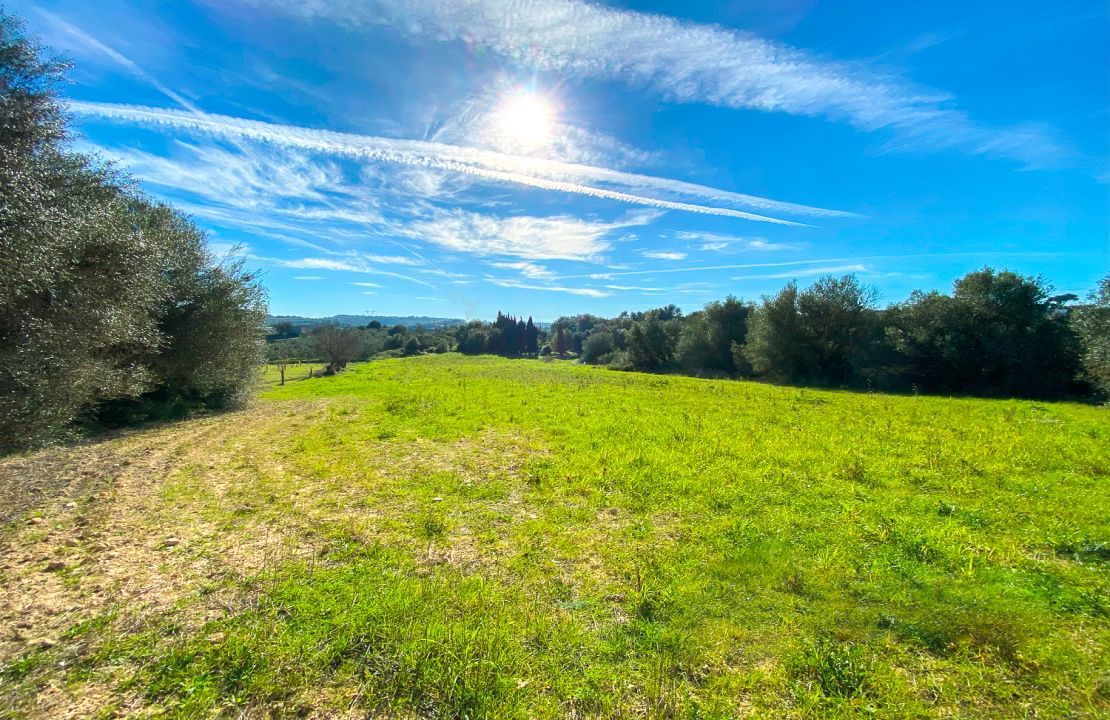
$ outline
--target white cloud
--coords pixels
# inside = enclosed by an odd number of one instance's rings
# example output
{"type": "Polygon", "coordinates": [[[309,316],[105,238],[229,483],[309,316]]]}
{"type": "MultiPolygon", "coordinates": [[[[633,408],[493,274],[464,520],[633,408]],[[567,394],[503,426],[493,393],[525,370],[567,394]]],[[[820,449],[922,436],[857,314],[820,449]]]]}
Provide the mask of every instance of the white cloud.
{"type": "Polygon", "coordinates": [[[772,242],[762,238],[752,238],[744,245],[745,249],[764,251],[792,250],[800,248],[798,244],[772,242]]]}
{"type": "Polygon", "coordinates": [[[415,258],[402,256],[392,255],[359,254],[359,257],[365,261],[383,264],[396,264],[410,266],[416,266],[423,265],[425,261],[415,258]]]}
{"type": "Polygon", "coordinates": [[[893,255],[875,255],[845,258],[818,258],[791,261],[713,265],[696,265],[603,273],[565,274],[557,276],[558,281],[583,278],[612,280],[617,276],[630,276],[722,271],[727,270],[798,267],[828,263],[851,263],[846,265],[780,273],[780,277],[794,277],[840,271],[849,272],[873,272],[867,267],[860,264],[866,261],[894,260],[898,261],[967,258],[977,261],[987,260],[997,262],[999,258],[1029,258],[1062,257],[1067,253],[1047,252],[1020,252],[969,251],[963,252],[899,254],[893,255]]]}
{"type": "Polygon", "coordinates": [[[294,276],[293,280],[304,281],[320,281],[326,279],[322,276],[294,276]]]}
{"type": "Polygon", "coordinates": [[[175,140],[165,157],[130,148],[95,148],[104,157],[119,164],[148,184],[205,199],[211,203],[302,220],[326,218],[357,223],[380,222],[380,215],[368,206],[371,197],[361,189],[343,181],[344,174],[335,163],[310,157],[306,152],[285,149],[277,153],[241,144],[234,151],[211,144],[199,145],[175,140]],[[305,203],[325,204],[331,207],[308,207],[305,203]]]}
{"type": "MultiPolygon", "coordinates": [[[[223,228],[230,227],[277,240],[283,244],[312,250],[314,256],[296,261],[306,268],[369,272],[373,265],[402,265],[421,273],[443,277],[466,277],[436,267],[401,239],[424,240],[408,226],[438,217],[437,211],[424,203],[393,195],[386,178],[378,178],[374,187],[361,187],[351,181],[352,169],[325,160],[317,161],[304,152],[244,143],[239,154],[215,145],[198,145],[173,143],[174,156],[164,158],[132,150],[109,151],[105,154],[142,178],[145,183],[168,194],[177,206],[208,224],[223,228]],[[406,255],[387,252],[395,247],[405,250],[406,255]],[[177,200],[183,195],[197,200],[177,200]]],[[[396,276],[423,283],[406,275],[396,276]]],[[[375,269],[376,274],[387,274],[385,270],[375,269]]]]}
{"type": "Polygon", "coordinates": [[[524,277],[535,279],[549,278],[554,276],[553,272],[544,266],[529,262],[520,261],[518,262],[497,262],[489,263],[491,267],[516,270],[521,273],[524,277]]]}
{"type": "Polygon", "coordinates": [[[749,236],[735,236],[685,231],[678,231],[675,236],[680,240],[695,242],[700,242],[700,249],[706,251],[740,251],[744,250],[763,251],[779,251],[800,249],[800,245],[796,244],[773,242],[763,237],[749,236]]]}
{"type": "Polygon", "coordinates": [[[444,270],[436,268],[438,269],[419,269],[418,272],[420,272],[446,278],[466,278],[470,276],[465,273],[457,273],[444,270]]]}
{"type": "Polygon", "coordinates": [[[550,260],[554,259],[588,261],[595,260],[611,246],[605,237],[615,231],[634,226],[645,225],[657,218],[657,213],[649,211],[631,213],[621,220],[610,222],[584,220],[565,215],[544,217],[524,216],[497,217],[456,209],[449,210],[434,208],[427,219],[409,223],[403,230],[408,237],[420,239],[454,251],[485,256],[511,256],[533,260],[550,260]]]}
{"type": "Polygon", "coordinates": [[[429,287],[437,287],[432,284],[416,278],[402,274],[373,267],[363,260],[356,258],[352,258],[345,260],[338,260],[330,258],[310,258],[288,259],[256,257],[254,259],[270,262],[278,266],[297,269],[309,269],[343,271],[392,277],[405,280],[429,287]]]}
{"type": "Polygon", "coordinates": [[[352,282],[351,284],[356,286],[374,288],[380,288],[384,286],[376,283],[368,282],[352,282]]]}
{"type": "Polygon", "coordinates": [[[957,148],[967,152],[1013,158],[1030,166],[1057,162],[1061,150],[1041,128],[993,128],[976,124],[963,112],[951,107],[952,96],[859,63],[827,60],[781,43],[765,40],[750,33],[653,14],[608,8],[579,0],[516,0],[509,11],[501,0],[459,0],[449,3],[430,3],[419,0],[342,0],[307,3],[302,0],[250,0],[250,5],[274,7],[297,17],[322,17],[348,25],[388,25],[400,31],[445,40],[462,39],[530,67],[588,77],[619,80],[638,88],[647,87],[671,101],[824,117],[847,122],[864,131],[893,130],[909,147],[957,148]]]}
{"type": "Polygon", "coordinates": [[[521,281],[509,279],[488,278],[487,282],[501,287],[542,291],[558,292],[570,294],[597,298],[610,296],[614,293],[594,288],[559,286],[561,285],[541,285],[529,284],[521,281]]]}
{"type": "Polygon", "coordinates": [[[678,252],[654,251],[642,251],[641,254],[646,258],[667,260],[676,261],[682,260],[687,257],[686,253],[678,252]]]}
{"type": "Polygon", "coordinates": [[[460,173],[489,181],[519,185],[557,192],[576,194],[661,209],[727,217],[792,226],[805,224],[751,212],[640,194],[650,191],[662,194],[757,208],[782,213],[818,216],[848,216],[852,213],[781,202],[674,180],[583,165],[519,156],[440,143],[351,134],[260,122],[226,116],[126,105],[70,101],[67,106],[72,113],[112,122],[134,124],[162,131],[176,131],[234,140],[252,140],[301,151],[372,162],[383,162],[460,173]]]}
{"type": "Polygon", "coordinates": [[[277,264],[290,268],[313,269],[342,271],[361,272],[362,270],[360,266],[350,262],[320,258],[300,258],[302,259],[284,260],[274,260],[277,264]]]}
{"type": "Polygon", "coordinates": [[[557,278],[561,280],[580,278],[612,280],[616,277],[681,273],[747,269],[787,267],[797,267],[822,263],[845,262],[856,262],[862,259],[877,259],[883,256],[874,256],[870,258],[832,258],[763,263],[728,264],[722,265],[699,265],[651,269],[647,270],[635,270],[612,272],[601,274],[594,273],[561,275],[557,278]]]}
{"type": "Polygon", "coordinates": [[[654,292],[661,291],[663,288],[653,287],[617,285],[606,285],[605,288],[618,291],[635,291],[654,292]]]}
{"type": "Polygon", "coordinates": [[[870,268],[863,264],[857,264],[829,266],[821,266],[786,272],[767,274],[739,276],[733,276],[731,280],[791,279],[805,277],[813,277],[822,275],[835,274],[868,273],[870,268]]]}

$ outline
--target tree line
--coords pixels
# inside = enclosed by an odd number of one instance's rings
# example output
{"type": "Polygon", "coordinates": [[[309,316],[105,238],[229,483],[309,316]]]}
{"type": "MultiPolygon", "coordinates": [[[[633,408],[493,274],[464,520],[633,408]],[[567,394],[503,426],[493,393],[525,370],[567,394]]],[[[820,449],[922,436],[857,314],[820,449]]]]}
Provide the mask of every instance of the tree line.
{"type": "Polygon", "coordinates": [[[131,179],[109,165],[68,149],[70,132],[57,95],[69,65],[45,54],[14,17],[0,13],[0,451],[19,449],[62,437],[86,425],[108,425],[181,416],[193,408],[224,408],[239,402],[252,384],[262,356],[266,313],[264,293],[256,277],[235,260],[214,258],[206,249],[204,234],[182,214],[137,192],[131,179]]]}
{"type": "Polygon", "coordinates": [[[543,333],[530,317],[525,320],[498,312],[496,322],[473,321],[461,326],[432,328],[397,325],[386,327],[374,319],[363,327],[344,327],[328,323],[306,328],[287,321],[274,323],[268,336],[267,357],[270,362],[327,362],[325,374],[334,374],[351,362],[455,351],[468,354],[495,354],[510,357],[537,357],[540,353],[543,333]]]}
{"type": "Polygon", "coordinates": [[[343,369],[348,363],[378,358],[411,356],[420,354],[448,352],[456,347],[457,343],[453,328],[430,329],[420,326],[410,328],[403,325],[384,326],[380,321],[372,320],[364,327],[343,327],[333,323],[327,323],[310,327],[297,326],[289,322],[276,322],[267,338],[267,359],[271,362],[327,362],[326,374],[333,374],[343,369]]]}
{"type": "Polygon", "coordinates": [[[269,358],[324,361],[333,373],[351,361],[453,351],[468,354],[494,354],[509,357],[565,356],[618,370],[679,373],[702,377],[749,378],[784,384],[895,391],[1039,398],[1045,399],[1110,395],[1110,275],[1082,303],[1077,296],[1054,294],[1043,279],[986,268],[969,273],[955,282],[951,293],[915,292],[904,302],[880,309],[876,290],[861,284],[854,275],[822,277],[804,289],[794,282],[755,303],[730,296],[687,315],[673,305],[606,318],[588,314],[558,318],[546,332],[531,319],[499,313],[493,323],[475,320],[459,326],[432,330],[372,323],[361,329],[325,325],[303,331],[289,323],[274,325],[269,358]]]}
{"type": "Polygon", "coordinates": [[[823,277],[804,289],[793,282],[756,304],[729,296],[686,316],[674,305],[607,318],[588,315],[558,318],[551,329],[583,362],[627,370],[683,373],[697,376],[755,378],[786,384],[1034,398],[1055,398],[1110,394],[1110,276],[1081,304],[1075,295],[1055,295],[1042,279],[986,268],[969,273],[955,282],[952,293],[914,292],[907,301],[879,309],[875,290],[860,283],[854,275],[823,277]]]}
{"type": "Polygon", "coordinates": [[[458,351],[467,354],[492,354],[510,357],[536,357],[540,352],[540,344],[541,332],[530,316],[526,321],[509,315],[505,315],[498,311],[496,319],[492,324],[473,321],[454,330],[458,351]]]}

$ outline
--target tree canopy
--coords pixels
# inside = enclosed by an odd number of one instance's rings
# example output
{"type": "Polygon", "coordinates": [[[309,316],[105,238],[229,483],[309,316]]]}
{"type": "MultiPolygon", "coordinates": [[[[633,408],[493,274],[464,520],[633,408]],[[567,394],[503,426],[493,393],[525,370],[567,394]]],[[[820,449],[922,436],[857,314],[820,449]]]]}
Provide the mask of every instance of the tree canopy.
{"type": "Polygon", "coordinates": [[[1043,398],[1089,396],[1093,385],[1110,395],[1110,279],[1105,279],[1086,305],[1073,305],[1075,295],[1053,295],[1051,287],[1041,279],[983,267],[955,281],[952,294],[914,292],[906,302],[879,309],[876,292],[851,275],[822,277],[803,289],[794,281],[755,305],[730,297],[685,315],[674,305],[605,319],[589,315],[559,318],[554,325],[553,350],[560,355],[576,343],[582,361],[619,369],[682,373],[701,376],[750,377],[788,384],[1043,398]]]}
{"type": "Polygon", "coordinates": [[[91,157],[69,150],[67,125],[56,93],[68,65],[46,56],[12,16],[0,15],[0,450],[12,450],[56,438],[87,422],[118,422],[177,415],[193,407],[226,407],[241,399],[253,381],[253,369],[261,359],[265,314],[264,294],[256,278],[235,261],[215,259],[206,249],[203,233],[178,212],[135,192],[131,179],[91,157]]]}

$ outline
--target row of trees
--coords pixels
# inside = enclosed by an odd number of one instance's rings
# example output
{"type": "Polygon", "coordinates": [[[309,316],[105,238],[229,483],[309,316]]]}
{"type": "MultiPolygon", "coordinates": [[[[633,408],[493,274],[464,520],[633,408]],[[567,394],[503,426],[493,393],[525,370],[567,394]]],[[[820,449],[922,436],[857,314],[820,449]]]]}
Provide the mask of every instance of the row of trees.
{"type": "Polygon", "coordinates": [[[378,321],[372,321],[364,327],[342,327],[332,324],[324,324],[308,328],[279,323],[272,327],[267,348],[267,357],[271,362],[316,361],[328,363],[327,374],[334,374],[351,362],[368,360],[377,357],[409,356],[426,353],[443,353],[454,349],[456,342],[452,329],[433,330],[422,327],[407,328],[401,325],[385,327],[378,321]]]}
{"type": "Polygon", "coordinates": [[[430,329],[420,326],[410,328],[400,325],[385,327],[376,320],[363,327],[341,327],[330,323],[311,327],[296,326],[289,322],[274,323],[268,336],[267,356],[271,362],[306,361],[328,362],[327,373],[332,374],[344,368],[349,362],[370,360],[379,357],[394,357],[455,351],[471,354],[496,354],[509,357],[537,357],[542,351],[551,352],[550,348],[541,343],[547,338],[530,317],[526,320],[499,312],[494,323],[475,321],[460,326],[430,329]]]}
{"type": "Polygon", "coordinates": [[[493,354],[511,357],[536,357],[540,352],[541,331],[534,323],[531,317],[526,320],[503,314],[499,310],[495,322],[491,324],[475,321],[455,329],[455,335],[458,351],[467,354],[493,354]]]}
{"type": "Polygon", "coordinates": [[[129,178],[90,157],[69,151],[67,123],[55,94],[67,71],[66,63],[46,57],[13,17],[0,14],[0,452],[56,439],[84,423],[116,423],[180,415],[194,407],[224,408],[238,401],[251,385],[262,355],[265,315],[264,294],[256,278],[232,260],[217,261],[206,251],[204,234],[184,216],[135,192],[129,178]]]}
{"type": "Polygon", "coordinates": [[[952,294],[915,292],[905,303],[879,309],[875,291],[861,284],[854,276],[824,277],[803,290],[794,282],[756,304],[730,297],[685,316],[675,305],[606,319],[588,315],[557,319],[552,329],[553,337],[563,337],[584,362],[624,369],[680,372],[699,376],[750,377],[794,384],[1048,398],[1089,394],[1095,387],[1110,393],[1110,279],[1105,279],[1087,304],[1077,304],[1075,295],[1053,295],[1043,280],[984,268],[956,281],[952,294]]]}
{"type": "Polygon", "coordinates": [[[987,268],[972,272],[955,282],[952,294],[916,292],[902,303],[879,309],[875,290],[861,284],[855,276],[824,276],[805,289],[793,282],[756,304],[729,297],[687,315],[674,305],[607,318],[585,315],[559,318],[546,333],[531,321],[499,313],[493,323],[474,321],[457,327],[432,331],[371,323],[365,328],[317,327],[299,335],[295,327],[273,327],[270,357],[326,360],[332,373],[352,360],[451,351],[521,357],[574,355],[584,362],[625,370],[684,373],[697,376],[756,378],[788,384],[985,395],[1051,398],[1110,392],[1110,277],[1082,304],[1075,295],[1053,295],[1042,279],[987,268]]]}

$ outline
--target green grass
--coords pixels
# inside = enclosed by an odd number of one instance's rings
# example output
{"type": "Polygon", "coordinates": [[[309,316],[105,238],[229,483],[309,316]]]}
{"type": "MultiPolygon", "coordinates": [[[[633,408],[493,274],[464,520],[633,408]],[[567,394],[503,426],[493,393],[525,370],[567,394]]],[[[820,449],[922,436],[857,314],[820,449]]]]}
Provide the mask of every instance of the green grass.
{"type": "MultiPolygon", "coordinates": [[[[287,363],[286,368],[286,383],[290,383],[311,378],[315,375],[321,375],[327,366],[326,363],[300,362],[296,363],[287,363]]],[[[263,366],[259,375],[262,387],[278,386],[281,377],[278,365],[270,363],[263,366]]]]}
{"type": "MultiPolygon", "coordinates": [[[[83,634],[99,636],[77,667],[133,666],[127,688],[169,716],[364,712],[419,717],[1105,717],[1110,704],[1110,412],[1084,405],[875,395],[622,373],[568,364],[445,355],[369,363],[336,376],[271,387],[261,399],[272,431],[219,440],[235,483],[217,497],[194,465],[181,466],[162,486],[166,513],[192,513],[237,538],[282,526],[301,551],[235,581],[235,592],[250,600],[198,629],[183,631],[169,615],[122,634],[117,625],[94,624],[83,634]]],[[[12,677],[44,662],[40,653],[5,671],[12,677]]]]}

